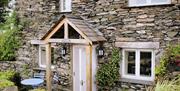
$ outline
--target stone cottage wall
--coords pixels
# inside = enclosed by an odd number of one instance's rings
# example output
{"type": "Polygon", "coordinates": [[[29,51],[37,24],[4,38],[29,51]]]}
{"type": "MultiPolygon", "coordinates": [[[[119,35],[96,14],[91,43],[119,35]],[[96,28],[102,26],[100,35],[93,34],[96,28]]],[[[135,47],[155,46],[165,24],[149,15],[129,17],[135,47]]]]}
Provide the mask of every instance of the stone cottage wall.
{"type": "MultiPolygon", "coordinates": [[[[78,3],[73,3],[73,9],[72,13],[63,13],[59,12],[59,0],[17,0],[16,8],[19,18],[28,22],[28,26],[22,32],[23,37],[22,46],[19,50],[17,59],[20,65],[28,64],[29,67],[35,66],[34,62],[37,63],[37,46],[30,45],[30,40],[35,39],[40,39],[50,28],[60,17],[61,15],[65,14],[69,14],[81,16],[83,18],[90,24],[94,27],[100,30],[104,35],[107,40],[104,44],[105,49],[105,56],[99,62],[100,64],[108,61],[111,55],[111,51],[114,46],[116,41],[119,41],[123,39],[123,41],[156,41],[160,42],[160,49],[156,53],[158,58],[162,52],[164,47],[165,47],[170,43],[176,44],[180,43],[180,2],[177,0],[172,0],[174,4],[168,5],[155,6],[141,7],[135,7],[133,8],[127,7],[127,0],[97,0],[97,2],[92,0],[88,0],[78,3]]],[[[145,86],[140,84],[120,83],[117,87],[129,88],[133,89],[144,90],[145,86]]],[[[68,82],[72,82],[71,75],[69,72],[69,78],[68,82]]],[[[70,63],[66,64],[70,67],[70,63]]],[[[65,64],[57,64],[63,66],[65,64]]],[[[65,60],[61,62],[66,62],[65,60]]],[[[70,83],[68,84],[70,87],[70,83]]],[[[69,69],[65,70],[68,71],[69,69]]]]}

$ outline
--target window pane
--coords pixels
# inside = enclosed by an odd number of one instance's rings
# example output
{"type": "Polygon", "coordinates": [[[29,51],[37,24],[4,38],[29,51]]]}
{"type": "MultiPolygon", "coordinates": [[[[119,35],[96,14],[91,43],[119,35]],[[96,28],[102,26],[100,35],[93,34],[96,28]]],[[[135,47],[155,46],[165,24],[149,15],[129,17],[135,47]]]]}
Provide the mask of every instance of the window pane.
{"type": "Polygon", "coordinates": [[[140,52],[140,75],[149,76],[151,76],[151,60],[152,56],[151,58],[151,52],[140,52]]]}
{"type": "Polygon", "coordinates": [[[166,0],[151,0],[151,3],[166,3],[168,1],[166,0]]]}
{"type": "Polygon", "coordinates": [[[64,12],[70,12],[71,10],[71,0],[60,0],[61,2],[60,1],[61,5],[60,3],[61,7],[61,11],[64,12]]]}
{"type": "Polygon", "coordinates": [[[125,54],[125,65],[126,73],[129,74],[135,74],[135,52],[131,51],[126,51],[125,54]]]}
{"type": "MultiPolygon", "coordinates": [[[[41,47],[41,60],[40,61],[41,65],[44,65],[45,67],[46,63],[46,51],[45,47],[41,47]]],[[[54,56],[54,48],[51,48],[51,61],[52,65],[57,63],[54,62],[57,62],[53,59],[55,59],[54,56]]]]}
{"type": "Polygon", "coordinates": [[[72,5],[71,4],[72,1],[70,0],[66,0],[66,11],[70,12],[71,10],[72,5]]]}

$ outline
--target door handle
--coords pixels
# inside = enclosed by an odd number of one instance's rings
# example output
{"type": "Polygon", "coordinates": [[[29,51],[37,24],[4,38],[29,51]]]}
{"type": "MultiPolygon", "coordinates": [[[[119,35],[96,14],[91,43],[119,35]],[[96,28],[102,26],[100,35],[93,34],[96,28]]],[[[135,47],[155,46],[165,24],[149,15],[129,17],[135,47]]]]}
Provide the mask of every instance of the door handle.
{"type": "Polygon", "coordinates": [[[84,81],[82,79],[81,81],[81,85],[83,86],[84,85],[84,81]]]}

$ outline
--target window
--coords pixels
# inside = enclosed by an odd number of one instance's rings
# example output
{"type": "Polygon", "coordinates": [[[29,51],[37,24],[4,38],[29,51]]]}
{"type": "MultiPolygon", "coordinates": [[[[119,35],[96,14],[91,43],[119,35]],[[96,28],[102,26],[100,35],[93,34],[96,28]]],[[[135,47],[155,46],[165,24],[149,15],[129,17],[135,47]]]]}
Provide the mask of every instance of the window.
{"type": "Polygon", "coordinates": [[[61,5],[60,10],[62,12],[71,12],[72,4],[72,0],[60,0],[60,7],[61,5]]]}
{"type": "Polygon", "coordinates": [[[171,0],[129,0],[129,6],[143,6],[156,5],[169,4],[171,3],[171,0]]]}
{"type": "Polygon", "coordinates": [[[153,50],[137,49],[123,49],[123,58],[121,66],[122,64],[122,78],[135,79],[140,80],[153,81],[154,79],[154,70],[155,66],[154,63],[155,61],[154,56],[154,52],[153,50]]]}
{"type": "MultiPolygon", "coordinates": [[[[46,68],[46,51],[45,46],[41,46],[43,45],[39,46],[39,67],[46,68]]],[[[51,60],[52,66],[51,68],[54,68],[53,64],[55,64],[53,53],[54,49],[52,48],[51,47],[52,54],[51,58],[52,57],[51,59],[52,61],[51,60]]]]}

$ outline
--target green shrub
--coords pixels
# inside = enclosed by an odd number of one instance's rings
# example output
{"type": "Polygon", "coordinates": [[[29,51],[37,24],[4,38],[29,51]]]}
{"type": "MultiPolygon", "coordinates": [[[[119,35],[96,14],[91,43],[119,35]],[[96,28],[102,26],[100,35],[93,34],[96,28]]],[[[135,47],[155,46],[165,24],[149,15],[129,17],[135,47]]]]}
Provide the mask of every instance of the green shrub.
{"type": "Polygon", "coordinates": [[[158,65],[155,69],[155,74],[158,76],[162,76],[166,74],[167,72],[167,66],[169,63],[168,57],[167,56],[163,56],[160,60],[160,65],[158,65]]]}
{"type": "Polygon", "coordinates": [[[0,89],[2,89],[10,86],[14,86],[15,84],[12,82],[8,80],[0,80],[0,89]]]}
{"type": "Polygon", "coordinates": [[[164,76],[168,71],[168,66],[171,65],[169,64],[174,62],[176,57],[180,55],[180,45],[176,45],[172,46],[173,45],[169,46],[168,46],[165,51],[163,56],[161,57],[160,61],[160,65],[159,65],[155,68],[155,72],[156,76],[164,76]]]}
{"type": "Polygon", "coordinates": [[[156,83],[155,87],[150,87],[145,90],[150,91],[180,91],[180,78],[175,78],[171,80],[160,80],[156,83]]]}
{"type": "Polygon", "coordinates": [[[0,89],[1,89],[11,86],[15,86],[15,83],[11,81],[13,80],[16,73],[13,71],[2,71],[4,72],[0,72],[0,89]]]}
{"type": "Polygon", "coordinates": [[[117,49],[113,49],[112,53],[112,57],[110,61],[108,63],[104,64],[103,63],[97,71],[96,78],[97,84],[100,90],[110,90],[114,86],[116,81],[118,81],[120,76],[119,71],[119,63],[120,59],[119,50],[117,49]]]}
{"type": "MultiPolygon", "coordinates": [[[[2,71],[2,72],[0,72],[0,81],[1,81],[1,84],[8,84],[10,82],[10,84],[13,83],[14,85],[16,85],[16,86],[20,86],[21,84],[20,85],[21,77],[20,77],[19,73],[16,73],[15,71],[7,70],[7,71],[2,71]],[[7,80],[9,80],[7,81],[7,80]],[[8,81],[10,81],[8,82],[8,81]]],[[[9,85],[8,86],[9,86],[9,85]]]]}
{"type": "Polygon", "coordinates": [[[20,37],[19,31],[22,27],[19,25],[18,24],[16,16],[15,12],[14,14],[13,12],[12,16],[8,16],[4,19],[6,19],[6,22],[2,23],[0,23],[0,61],[4,61],[2,60],[9,61],[14,60],[16,55],[16,51],[19,47],[20,43],[20,39],[19,35],[20,37]]]}
{"type": "Polygon", "coordinates": [[[7,9],[5,9],[8,4],[8,1],[10,0],[0,0],[0,22],[4,22],[4,18],[6,10],[7,9]]]}
{"type": "Polygon", "coordinates": [[[2,71],[4,72],[0,72],[0,80],[12,80],[16,73],[13,71],[2,71]]]}

